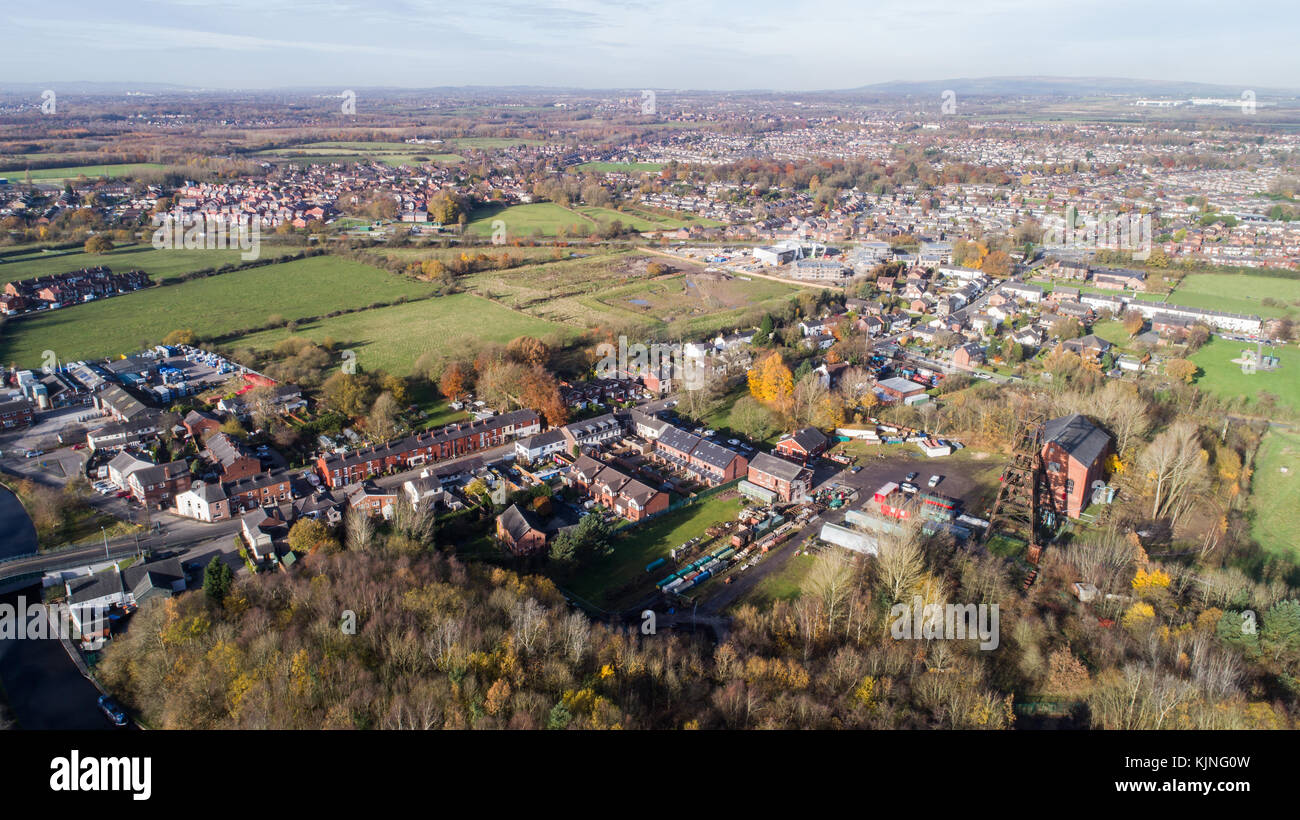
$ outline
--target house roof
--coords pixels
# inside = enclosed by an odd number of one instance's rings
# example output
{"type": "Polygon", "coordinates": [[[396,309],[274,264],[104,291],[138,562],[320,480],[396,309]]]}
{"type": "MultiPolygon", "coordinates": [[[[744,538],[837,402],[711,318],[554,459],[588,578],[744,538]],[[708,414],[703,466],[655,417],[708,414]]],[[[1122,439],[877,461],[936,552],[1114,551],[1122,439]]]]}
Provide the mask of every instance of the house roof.
{"type": "Polygon", "coordinates": [[[825,446],[827,438],[819,429],[809,426],[800,429],[794,432],[790,437],[796,443],[806,452],[811,452],[817,448],[825,446]]]}
{"type": "Polygon", "coordinates": [[[123,590],[121,577],[116,567],[111,567],[92,575],[79,577],[66,583],[69,591],[68,602],[74,604],[90,601],[116,594],[121,594],[123,590]]]}
{"type": "Polygon", "coordinates": [[[925,389],[923,385],[901,377],[892,377],[878,382],[879,387],[901,393],[923,392],[925,389]]]}
{"type": "Polygon", "coordinates": [[[668,426],[661,434],[657,440],[658,444],[689,455],[701,441],[699,437],[673,426],[668,426]]]}
{"type": "Polygon", "coordinates": [[[512,504],[498,517],[503,528],[514,541],[518,541],[527,535],[529,531],[542,531],[541,524],[529,513],[523,510],[517,504],[512,504]]]}
{"type": "Polygon", "coordinates": [[[756,453],[749,463],[750,470],[764,473],[785,481],[794,481],[805,468],[798,464],[766,453],[756,453]]]}
{"type": "Polygon", "coordinates": [[[1078,412],[1070,415],[1050,420],[1045,424],[1045,443],[1056,443],[1074,459],[1086,465],[1092,465],[1109,444],[1110,435],[1078,412]]]}
{"type": "Polygon", "coordinates": [[[707,439],[702,439],[691,454],[691,458],[696,459],[716,468],[725,469],[739,454],[707,439]]]}
{"type": "Polygon", "coordinates": [[[131,566],[122,572],[122,581],[126,588],[131,590],[138,602],[149,592],[155,589],[170,595],[173,590],[173,584],[185,578],[179,559],[169,558],[131,566]]]}

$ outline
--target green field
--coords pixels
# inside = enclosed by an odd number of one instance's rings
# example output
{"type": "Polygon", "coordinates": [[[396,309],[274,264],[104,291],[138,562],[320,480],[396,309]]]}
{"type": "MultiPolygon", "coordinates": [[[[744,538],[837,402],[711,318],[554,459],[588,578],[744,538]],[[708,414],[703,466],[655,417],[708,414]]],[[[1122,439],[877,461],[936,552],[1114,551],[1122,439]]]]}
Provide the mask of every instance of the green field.
{"type": "Polygon", "coordinates": [[[605,208],[589,206],[575,206],[573,210],[599,223],[606,224],[618,221],[624,226],[639,231],[652,231],[676,229],[688,224],[686,220],[678,219],[662,218],[640,211],[621,211],[610,208],[605,208]]]}
{"type": "MultiPolygon", "coordinates": [[[[418,359],[425,353],[449,357],[469,354],[476,342],[506,342],[520,335],[544,337],[559,333],[568,335],[571,331],[553,323],[518,313],[472,294],[456,294],[438,298],[353,313],[303,324],[292,334],[319,342],[330,336],[339,346],[354,349],[361,367],[370,370],[380,369],[403,375],[409,373],[418,359]]],[[[229,343],[229,347],[271,348],[291,334],[286,328],[247,335],[229,343]]]]}
{"type": "Polygon", "coordinates": [[[703,273],[688,273],[665,279],[640,282],[602,292],[596,300],[607,308],[658,321],[669,321],[675,327],[724,329],[729,321],[739,321],[741,316],[751,308],[760,305],[775,305],[797,293],[795,287],[771,280],[759,279],[748,281],[703,273]]]}
{"type": "MultiPolygon", "coordinates": [[[[779,570],[765,577],[746,595],[731,606],[753,605],[765,609],[778,600],[792,601],[802,596],[809,573],[819,559],[817,555],[793,554],[787,560],[786,565],[779,570]]],[[[795,547],[785,547],[790,550],[795,547]]]]}
{"type": "Polygon", "coordinates": [[[1132,340],[1124,328],[1122,321],[1116,319],[1097,322],[1091,327],[1091,333],[1096,335],[1122,348],[1127,348],[1132,340]]]}
{"type": "Polygon", "coordinates": [[[577,171],[590,171],[602,173],[619,172],[631,173],[646,172],[660,172],[665,165],[658,163],[603,162],[589,162],[573,166],[577,171]]]}
{"type": "Polygon", "coordinates": [[[265,324],[273,314],[292,320],[404,298],[417,298],[431,293],[428,287],[351,260],[323,256],[228,273],[81,304],[5,323],[0,341],[0,363],[29,367],[42,363],[42,350],[53,350],[62,361],[131,353],[148,344],[156,344],[173,329],[192,329],[203,338],[265,324]]]}
{"type": "Polygon", "coordinates": [[[679,261],[628,251],[498,271],[485,271],[458,278],[464,287],[513,308],[544,319],[584,328],[613,326],[670,329],[685,336],[735,329],[758,309],[774,307],[797,292],[792,286],[768,280],[726,279],[679,261]],[[646,266],[654,261],[683,271],[675,276],[651,279],[646,266]]]}
{"type": "Polygon", "coordinates": [[[1258,393],[1265,391],[1278,397],[1278,404],[1293,411],[1300,410],[1300,355],[1294,347],[1276,347],[1272,349],[1281,361],[1278,369],[1270,372],[1260,371],[1250,375],[1242,374],[1239,364],[1233,364],[1231,360],[1239,357],[1244,349],[1253,347],[1245,343],[1228,341],[1215,336],[1190,358],[1202,371],[1194,383],[1202,389],[1225,398],[1246,397],[1248,408],[1259,409],[1258,393]]]}
{"type": "MultiPolygon", "coordinates": [[[[117,271],[142,270],[157,282],[164,282],[190,272],[230,264],[235,265],[244,264],[239,250],[174,249],[158,250],[146,244],[119,247],[105,254],[88,254],[79,249],[40,251],[19,256],[0,257],[0,281],[6,282],[39,276],[63,273],[103,265],[117,271]]],[[[263,243],[259,249],[261,258],[271,258],[301,252],[301,248],[263,243]]]]}
{"type": "Polygon", "coordinates": [[[123,164],[94,165],[61,167],[26,170],[20,167],[12,167],[0,172],[0,176],[8,179],[11,184],[25,183],[29,172],[32,183],[57,183],[79,178],[83,176],[89,178],[107,177],[116,178],[131,175],[140,171],[162,169],[164,165],[156,163],[127,163],[123,164]]]}
{"type": "Polygon", "coordinates": [[[506,238],[527,238],[539,233],[544,236],[556,236],[562,228],[565,232],[575,226],[584,225],[595,227],[595,222],[555,203],[543,202],[509,206],[491,205],[475,210],[470,216],[467,231],[471,235],[485,237],[493,235],[493,221],[500,220],[505,223],[506,238]]]}
{"type": "Polygon", "coordinates": [[[1216,273],[1191,273],[1183,279],[1168,300],[1173,303],[1193,307],[1266,317],[1281,317],[1300,314],[1300,279],[1216,273]],[[1275,300],[1278,304],[1263,304],[1264,299],[1275,300]]]}
{"type": "Polygon", "coordinates": [[[1254,515],[1251,534],[1267,552],[1285,557],[1293,562],[1300,563],[1300,546],[1295,535],[1295,515],[1300,506],[1300,433],[1272,428],[1263,439],[1256,457],[1251,492],[1251,505],[1254,515]]]}
{"type": "Polygon", "coordinates": [[[667,556],[672,549],[695,537],[704,535],[706,528],[724,521],[733,520],[744,504],[732,492],[729,497],[716,496],[692,505],[665,513],[650,521],[629,527],[615,537],[613,554],[588,566],[569,586],[580,597],[603,606],[623,603],[620,599],[641,597],[654,590],[654,582],[671,570],[665,569],[660,574],[646,573],[643,567],[658,558],[667,556]],[[618,591],[630,583],[635,584],[639,579],[645,583],[621,596],[618,591]]]}

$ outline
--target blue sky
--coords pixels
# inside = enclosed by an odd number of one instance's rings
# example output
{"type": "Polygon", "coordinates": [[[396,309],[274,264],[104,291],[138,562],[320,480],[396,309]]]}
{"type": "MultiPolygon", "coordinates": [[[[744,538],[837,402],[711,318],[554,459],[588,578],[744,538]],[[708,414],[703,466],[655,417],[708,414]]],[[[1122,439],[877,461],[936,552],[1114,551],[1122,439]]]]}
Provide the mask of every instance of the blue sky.
{"type": "Polygon", "coordinates": [[[1141,0],[1097,0],[1067,4],[1050,0],[789,0],[539,0],[451,1],[439,0],[135,0],[128,5],[92,0],[55,0],[37,4],[6,0],[0,18],[6,48],[0,51],[0,82],[155,81],[213,88],[524,85],[606,88],[780,89],[793,90],[849,88],[878,82],[1006,75],[1097,76],[1211,82],[1259,87],[1300,85],[1300,16],[1291,0],[1148,2],[1141,0]]]}

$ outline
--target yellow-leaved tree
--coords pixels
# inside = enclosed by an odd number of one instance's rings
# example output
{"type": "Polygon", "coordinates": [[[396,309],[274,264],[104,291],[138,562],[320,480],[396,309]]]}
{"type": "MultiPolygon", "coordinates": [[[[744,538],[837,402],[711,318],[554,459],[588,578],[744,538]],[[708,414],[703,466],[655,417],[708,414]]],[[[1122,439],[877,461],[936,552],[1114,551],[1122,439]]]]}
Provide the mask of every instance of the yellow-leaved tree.
{"type": "Polygon", "coordinates": [[[747,377],[749,389],[752,396],[762,403],[780,411],[787,410],[793,397],[794,387],[793,373],[786,365],[779,351],[772,351],[757,362],[748,372],[747,377]]]}

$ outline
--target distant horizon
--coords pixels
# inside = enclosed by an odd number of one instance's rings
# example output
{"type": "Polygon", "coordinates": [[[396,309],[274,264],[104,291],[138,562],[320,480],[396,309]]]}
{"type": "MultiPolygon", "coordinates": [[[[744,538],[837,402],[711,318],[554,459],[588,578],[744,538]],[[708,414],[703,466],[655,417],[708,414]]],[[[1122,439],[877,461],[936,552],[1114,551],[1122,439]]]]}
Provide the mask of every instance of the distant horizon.
{"type": "MultiPolygon", "coordinates": [[[[1108,85],[1092,93],[1141,95],[1147,93],[1174,95],[1191,92],[1197,88],[1231,91],[1249,89],[1257,93],[1279,95],[1300,95],[1300,84],[1293,87],[1247,83],[1233,84],[1217,80],[1180,80],[1111,76],[1057,75],[969,75],[960,77],[941,77],[930,79],[896,79],[855,86],[800,89],[773,87],[731,88],[649,86],[577,86],[512,83],[481,83],[426,85],[373,84],[349,86],[354,90],[390,92],[490,91],[515,91],[523,93],[631,93],[644,89],[695,94],[788,95],[880,94],[887,96],[903,96],[941,85],[980,84],[996,82],[1011,83],[1018,80],[1045,85],[1060,84],[1060,93],[1083,94],[1089,92],[1085,81],[1098,81],[1108,85]],[[1125,84],[1133,87],[1122,91],[1125,84]]],[[[290,84],[271,86],[241,86],[197,85],[159,82],[152,79],[132,80],[47,79],[42,81],[0,81],[0,93],[57,86],[85,87],[101,93],[121,93],[135,90],[184,93],[273,93],[295,92],[318,94],[339,93],[338,85],[290,84]]],[[[1045,92],[1025,89],[1018,91],[980,92],[990,97],[1019,93],[1031,96],[1045,92]]]]}
{"type": "Polygon", "coordinates": [[[827,0],[809,0],[795,11],[772,0],[663,0],[653,5],[642,0],[547,0],[468,4],[453,9],[433,0],[377,0],[373,3],[315,0],[141,0],[129,18],[92,0],[57,0],[49,9],[8,9],[1,18],[9,36],[0,61],[0,75],[11,84],[174,82],[181,87],[229,91],[270,91],[309,87],[421,89],[519,87],[522,76],[536,89],[591,90],[646,88],[746,93],[807,93],[845,91],[878,84],[927,83],[969,77],[1147,78],[1146,83],[1186,83],[1247,88],[1284,86],[1295,77],[1294,43],[1300,40],[1300,15],[1282,15],[1266,0],[1242,0],[1231,9],[1232,25],[1225,25],[1222,6],[1201,0],[1179,3],[1095,0],[1085,13],[1062,14],[1038,0],[988,0],[978,8],[948,0],[877,0],[868,8],[827,0]],[[63,65],[94,66],[97,81],[48,79],[54,54],[63,65]]]}

